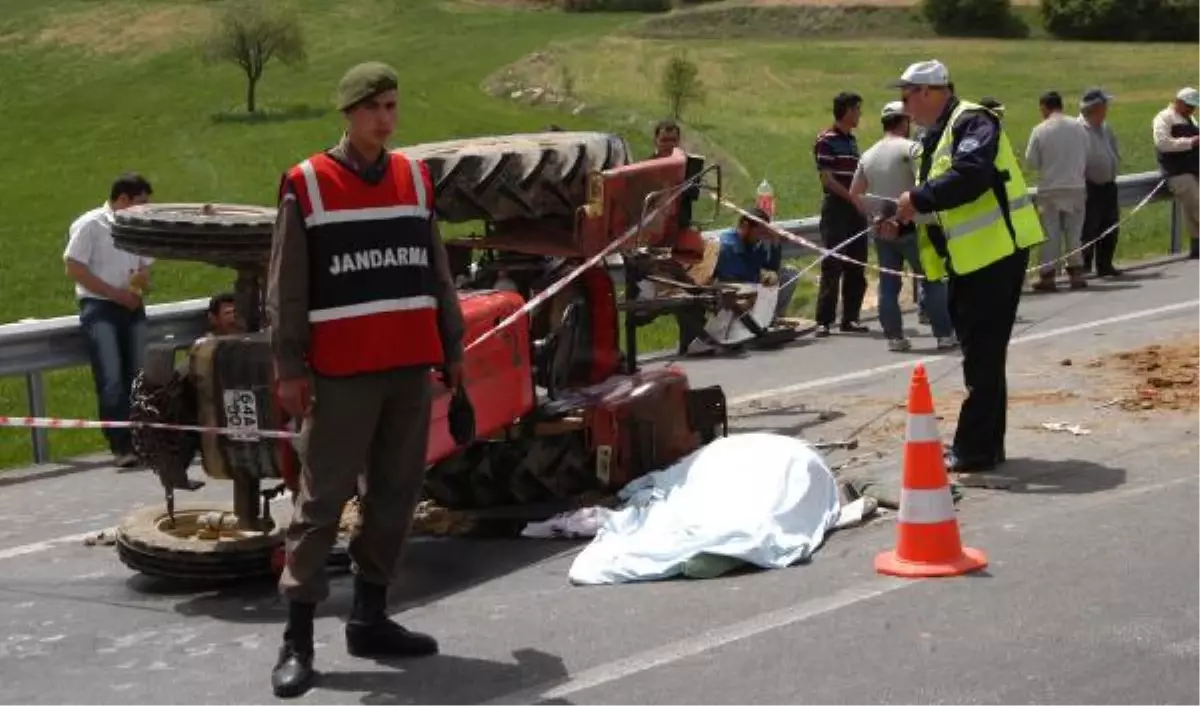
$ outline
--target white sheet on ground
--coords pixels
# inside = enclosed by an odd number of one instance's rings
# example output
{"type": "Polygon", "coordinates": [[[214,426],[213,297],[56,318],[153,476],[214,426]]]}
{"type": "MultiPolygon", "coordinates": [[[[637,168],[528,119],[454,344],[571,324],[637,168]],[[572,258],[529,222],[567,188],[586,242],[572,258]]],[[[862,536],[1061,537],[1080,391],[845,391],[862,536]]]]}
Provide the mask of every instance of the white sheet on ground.
{"type": "Polygon", "coordinates": [[[757,433],[728,436],[707,445],[672,466],[633,481],[619,493],[626,504],[607,515],[595,539],[575,559],[568,574],[572,583],[605,584],[666,578],[680,574],[686,561],[702,553],[736,557],[763,568],[783,568],[812,556],[839,517],[839,497],[835,479],[818,454],[802,440],[773,434],[757,433]]]}

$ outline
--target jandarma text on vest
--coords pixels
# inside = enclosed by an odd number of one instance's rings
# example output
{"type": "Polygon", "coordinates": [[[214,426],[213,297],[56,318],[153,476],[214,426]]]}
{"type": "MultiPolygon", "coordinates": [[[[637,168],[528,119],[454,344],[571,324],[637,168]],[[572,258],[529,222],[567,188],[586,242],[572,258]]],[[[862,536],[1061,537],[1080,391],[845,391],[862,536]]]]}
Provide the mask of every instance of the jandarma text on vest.
{"type": "Polygon", "coordinates": [[[331,256],[330,273],[335,276],[344,273],[395,267],[429,267],[428,249],[424,247],[400,247],[378,248],[331,256]]]}

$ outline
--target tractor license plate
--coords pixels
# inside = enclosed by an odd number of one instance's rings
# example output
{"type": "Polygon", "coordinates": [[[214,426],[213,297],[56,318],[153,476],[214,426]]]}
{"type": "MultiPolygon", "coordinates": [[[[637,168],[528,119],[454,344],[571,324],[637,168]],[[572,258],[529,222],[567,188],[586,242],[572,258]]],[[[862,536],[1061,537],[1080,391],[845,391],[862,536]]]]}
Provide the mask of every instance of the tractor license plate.
{"type": "Polygon", "coordinates": [[[608,445],[599,445],[596,450],[596,475],[602,484],[607,487],[611,481],[611,477],[612,447],[608,445]]]}
{"type": "Polygon", "coordinates": [[[256,397],[252,390],[244,390],[228,389],[223,391],[225,415],[225,425],[229,428],[240,431],[228,435],[229,440],[246,442],[256,440],[258,436],[258,414],[256,397]]]}

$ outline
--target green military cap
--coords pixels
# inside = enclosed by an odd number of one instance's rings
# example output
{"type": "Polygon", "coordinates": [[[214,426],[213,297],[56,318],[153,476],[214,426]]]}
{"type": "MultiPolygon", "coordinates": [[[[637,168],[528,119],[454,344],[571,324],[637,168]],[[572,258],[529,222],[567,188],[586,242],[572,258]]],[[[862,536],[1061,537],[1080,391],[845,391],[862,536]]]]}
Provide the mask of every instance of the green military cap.
{"type": "Polygon", "coordinates": [[[366,62],[355,66],[348,70],[339,82],[337,92],[337,110],[345,111],[362,102],[389,90],[398,89],[397,73],[389,66],[380,62],[366,62]]]}

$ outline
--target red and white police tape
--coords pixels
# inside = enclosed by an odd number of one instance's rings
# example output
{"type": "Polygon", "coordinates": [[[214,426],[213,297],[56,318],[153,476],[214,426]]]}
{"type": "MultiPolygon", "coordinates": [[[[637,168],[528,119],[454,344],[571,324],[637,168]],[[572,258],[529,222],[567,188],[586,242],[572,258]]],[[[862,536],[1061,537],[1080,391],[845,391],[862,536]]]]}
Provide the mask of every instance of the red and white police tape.
{"type": "Polygon", "coordinates": [[[60,429],[122,429],[145,428],[172,431],[203,433],[243,437],[248,440],[260,438],[275,439],[289,439],[298,437],[300,433],[284,430],[274,430],[239,427],[208,427],[204,426],[124,421],[101,421],[44,417],[18,417],[0,416],[0,427],[60,429]]]}
{"type": "MultiPolygon", "coordinates": [[[[826,258],[831,257],[862,267],[884,273],[917,280],[925,279],[923,275],[881,267],[872,263],[859,261],[837,251],[870,232],[870,228],[862,230],[831,249],[826,248],[801,236],[792,233],[776,225],[762,220],[726,199],[720,199],[719,202],[737,213],[767,228],[778,235],[820,254],[817,260],[807,266],[785,284],[789,284],[803,274],[811,270],[826,258]]],[[[1161,179],[1148,194],[1116,223],[1094,238],[1083,243],[1078,247],[1057,258],[1031,266],[1026,270],[1029,274],[1065,261],[1083,251],[1119,228],[1147,205],[1167,182],[1161,179]]]]}

